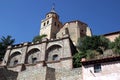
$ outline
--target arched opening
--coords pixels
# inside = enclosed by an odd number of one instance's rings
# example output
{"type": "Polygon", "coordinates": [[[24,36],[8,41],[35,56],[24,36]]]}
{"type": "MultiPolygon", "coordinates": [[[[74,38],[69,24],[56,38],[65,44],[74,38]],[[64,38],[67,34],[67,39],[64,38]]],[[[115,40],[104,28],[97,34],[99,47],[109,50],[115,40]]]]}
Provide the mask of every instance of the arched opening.
{"type": "Polygon", "coordinates": [[[59,60],[59,58],[57,54],[53,55],[53,56],[52,60],[55,61],[59,60]]]}
{"type": "Polygon", "coordinates": [[[50,47],[49,47],[47,51],[46,52],[46,61],[56,61],[60,59],[60,56],[62,51],[62,47],[58,45],[54,45],[50,47]]]}
{"type": "Polygon", "coordinates": [[[49,21],[47,21],[47,24],[49,24],[49,21]]]}
{"type": "Polygon", "coordinates": [[[17,65],[18,64],[18,60],[15,60],[14,63],[14,65],[17,65]]]}
{"type": "Polygon", "coordinates": [[[9,58],[8,62],[8,66],[15,66],[20,63],[21,57],[21,53],[19,52],[16,52],[12,53],[12,54],[9,58]]]}
{"type": "Polygon", "coordinates": [[[36,48],[31,50],[27,53],[25,61],[26,64],[35,64],[38,60],[40,54],[40,50],[36,48]]]}
{"type": "Polygon", "coordinates": [[[37,58],[35,57],[32,58],[32,63],[36,63],[37,62],[37,58]]]}

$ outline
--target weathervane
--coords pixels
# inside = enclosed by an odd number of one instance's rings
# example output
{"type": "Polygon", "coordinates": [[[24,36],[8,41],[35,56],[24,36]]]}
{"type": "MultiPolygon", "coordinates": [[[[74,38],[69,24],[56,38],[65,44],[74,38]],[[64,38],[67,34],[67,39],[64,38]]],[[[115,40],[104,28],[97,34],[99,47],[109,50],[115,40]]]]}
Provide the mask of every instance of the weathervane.
{"type": "Polygon", "coordinates": [[[53,3],[52,6],[51,12],[55,12],[55,3],[53,3]]]}

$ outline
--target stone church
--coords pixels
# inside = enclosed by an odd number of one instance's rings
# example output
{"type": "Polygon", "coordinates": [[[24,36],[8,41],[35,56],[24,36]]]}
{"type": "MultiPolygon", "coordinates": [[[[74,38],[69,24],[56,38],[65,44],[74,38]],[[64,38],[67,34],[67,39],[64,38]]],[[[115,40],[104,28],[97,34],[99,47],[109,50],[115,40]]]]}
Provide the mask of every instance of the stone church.
{"type": "Polygon", "coordinates": [[[82,22],[78,20],[67,22],[64,24],[61,23],[59,19],[59,15],[56,12],[54,8],[52,8],[52,10],[46,14],[46,18],[41,21],[40,31],[40,35],[44,35],[43,34],[47,35],[47,37],[43,39],[41,40],[43,41],[31,42],[25,42],[25,43],[8,46],[5,56],[2,63],[0,67],[0,80],[81,80],[81,68],[73,68],[73,58],[72,56],[77,52],[76,47],[78,38],[80,38],[86,36],[91,36],[92,34],[91,30],[86,23],[82,22]]]}

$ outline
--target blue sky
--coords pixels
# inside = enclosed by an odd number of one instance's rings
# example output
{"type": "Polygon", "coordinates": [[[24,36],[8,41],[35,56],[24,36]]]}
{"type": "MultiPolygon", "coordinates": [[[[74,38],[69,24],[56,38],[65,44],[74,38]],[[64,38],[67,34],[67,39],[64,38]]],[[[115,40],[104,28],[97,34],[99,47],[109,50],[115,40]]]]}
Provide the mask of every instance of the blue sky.
{"type": "Polygon", "coordinates": [[[16,43],[18,43],[32,41],[33,37],[39,34],[41,20],[45,18],[46,13],[48,13],[51,9],[53,3],[55,3],[55,9],[58,14],[59,14],[61,22],[63,23],[68,22],[74,20],[79,20],[88,24],[90,28],[91,28],[94,35],[98,35],[112,32],[116,31],[120,31],[120,0],[0,0],[0,37],[3,36],[10,35],[14,38],[16,39],[16,43]]]}

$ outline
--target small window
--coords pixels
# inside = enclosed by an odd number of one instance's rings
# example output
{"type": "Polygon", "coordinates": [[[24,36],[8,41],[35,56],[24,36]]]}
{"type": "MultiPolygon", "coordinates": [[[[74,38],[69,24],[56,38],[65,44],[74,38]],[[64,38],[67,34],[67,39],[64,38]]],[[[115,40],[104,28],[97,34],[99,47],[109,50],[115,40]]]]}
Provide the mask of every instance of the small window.
{"type": "Polygon", "coordinates": [[[81,30],[81,32],[84,32],[84,30],[81,30]]]}
{"type": "Polygon", "coordinates": [[[14,65],[17,65],[18,64],[18,60],[15,60],[14,63],[14,65]]]}
{"type": "Polygon", "coordinates": [[[58,60],[58,55],[53,55],[53,60],[56,61],[58,60]]]}
{"type": "Polygon", "coordinates": [[[47,21],[47,24],[49,24],[49,21],[47,21]]]}
{"type": "Polygon", "coordinates": [[[69,34],[69,32],[68,28],[65,28],[65,34],[69,34]]]}
{"type": "Polygon", "coordinates": [[[58,28],[60,28],[59,24],[58,23],[58,28]]]}
{"type": "Polygon", "coordinates": [[[33,58],[32,59],[32,63],[36,63],[37,62],[37,58],[35,57],[33,58]]]}
{"type": "Polygon", "coordinates": [[[45,23],[42,25],[45,26],[45,23]]]}
{"type": "Polygon", "coordinates": [[[56,27],[56,22],[54,24],[56,27]]]}
{"type": "Polygon", "coordinates": [[[94,67],[94,73],[97,73],[101,71],[101,64],[95,64],[94,67]]]}

